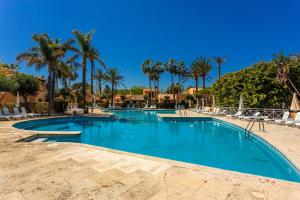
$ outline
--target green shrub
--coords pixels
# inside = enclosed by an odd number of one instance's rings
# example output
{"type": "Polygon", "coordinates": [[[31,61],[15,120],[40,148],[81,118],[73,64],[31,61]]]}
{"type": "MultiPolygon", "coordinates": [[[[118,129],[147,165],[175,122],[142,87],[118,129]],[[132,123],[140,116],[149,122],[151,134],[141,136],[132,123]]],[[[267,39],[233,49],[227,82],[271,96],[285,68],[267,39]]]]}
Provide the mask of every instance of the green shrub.
{"type": "MultiPolygon", "coordinates": [[[[213,92],[216,98],[216,104],[219,106],[238,106],[240,94],[243,94],[245,107],[272,108],[282,108],[282,104],[288,105],[290,104],[291,94],[288,89],[277,82],[276,78],[277,72],[277,68],[271,63],[261,62],[249,67],[244,69],[237,72],[229,73],[225,75],[219,80],[214,83],[212,87],[213,92]]],[[[300,66],[295,66],[291,70],[298,73],[298,78],[300,75],[299,70],[300,66]]]]}

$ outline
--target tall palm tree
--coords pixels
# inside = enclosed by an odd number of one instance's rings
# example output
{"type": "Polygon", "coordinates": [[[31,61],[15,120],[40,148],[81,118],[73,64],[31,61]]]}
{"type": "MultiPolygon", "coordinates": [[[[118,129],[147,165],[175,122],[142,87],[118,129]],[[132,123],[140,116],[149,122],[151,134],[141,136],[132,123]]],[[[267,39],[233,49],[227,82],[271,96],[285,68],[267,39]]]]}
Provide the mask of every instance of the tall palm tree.
{"type": "Polygon", "coordinates": [[[220,79],[221,75],[221,65],[226,61],[225,57],[214,57],[215,62],[218,64],[218,79],[220,79]]]}
{"type": "Polygon", "coordinates": [[[146,59],[148,60],[145,60],[143,64],[141,66],[143,73],[148,77],[149,83],[149,88],[150,90],[149,95],[150,103],[153,97],[152,96],[152,83],[154,72],[153,68],[154,64],[154,62],[150,59],[146,59]]]}
{"type": "Polygon", "coordinates": [[[198,60],[199,59],[195,59],[192,63],[190,67],[190,77],[192,77],[195,81],[196,94],[197,92],[198,94],[199,83],[199,79],[201,72],[200,66],[198,60]]]}
{"type": "Polygon", "coordinates": [[[95,69],[95,61],[96,61],[103,67],[105,67],[105,65],[103,61],[100,56],[100,54],[96,48],[92,47],[91,46],[89,54],[89,58],[91,65],[91,93],[93,101],[92,106],[92,110],[93,112],[95,98],[94,93],[94,85],[95,69]]]}
{"type": "Polygon", "coordinates": [[[205,83],[207,76],[212,69],[212,63],[211,63],[209,58],[201,57],[197,59],[196,60],[197,64],[198,63],[200,70],[200,75],[202,78],[202,88],[205,89],[205,83]]]}
{"type": "MultiPolygon", "coordinates": [[[[168,71],[170,73],[171,77],[171,85],[174,85],[174,76],[177,72],[177,64],[175,59],[169,59],[165,66],[166,71],[168,71]]],[[[173,98],[175,101],[175,91],[174,89],[172,90],[173,98]]],[[[173,86],[172,88],[174,88],[173,86]]]]}
{"type": "Polygon", "coordinates": [[[95,77],[98,82],[99,93],[101,94],[102,92],[102,82],[104,79],[105,73],[101,70],[103,69],[98,68],[96,73],[95,77]]]}
{"type": "Polygon", "coordinates": [[[155,94],[155,98],[157,99],[159,91],[159,85],[161,74],[165,71],[163,65],[163,63],[161,62],[156,62],[154,66],[153,67],[153,76],[154,82],[155,94]]]}
{"type": "Polygon", "coordinates": [[[88,111],[86,107],[86,84],[87,60],[91,58],[92,57],[90,51],[91,53],[92,46],[91,44],[93,31],[91,31],[85,34],[81,32],[78,30],[73,30],[73,32],[72,32],[78,44],[80,49],[79,48],[78,52],[82,57],[82,87],[83,103],[84,113],[88,113],[88,111]]]}
{"type": "Polygon", "coordinates": [[[117,68],[108,68],[104,78],[105,81],[111,84],[111,106],[115,105],[114,104],[114,97],[116,90],[116,89],[118,85],[122,85],[124,86],[123,82],[124,78],[120,73],[117,68]]]}
{"type": "Polygon", "coordinates": [[[35,65],[36,69],[40,70],[41,69],[47,67],[48,71],[48,78],[47,85],[49,93],[48,98],[48,114],[51,115],[53,111],[53,105],[55,93],[55,86],[57,71],[59,70],[63,70],[61,63],[63,58],[69,50],[73,50],[73,40],[69,40],[63,43],[60,43],[59,40],[53,40],[46,34],[35,34],[32,39],[38,44],[31,48],[26,52],[19,54],[16,59],[18,61],[26,61],[28,66],[32,66],[35,65]]]}
{"type": "Polygon", "coordinates": [[[176,100],[177,98],[176,104],[178,104],[179,96],[181,94],[183,86],[182,88],[182,85],[184,80],[186,80],[189,74],[187,73],[189,73],[185,66],[185,65],[184,61],[180,61],[178,62],[177,63],[177,70],[176,74],[178,77],[178,81],[177,86],[174,90],[176,91],[177,96],[176,100]],[[178,88],[177,90],[175,89],[178,88]]]}
{"type": "Polygon", "coordinates": [[[274,64],[278,69],[277,71],[277,75],[276,79],[282,84],[288,87],[288,88],[291,92],[293,95],[293,90],[298,94],[300,97],[300,92],[292,81],[289,76],[289,73],[292,59],[289,57],[284,56],[283,52],[281,51],[280,53],[276,54],[273,55],[273,59],[272,61],[274,64]],[[291,89],[291,87],[287,84],[289,84],[293,87],[291,89]]]}

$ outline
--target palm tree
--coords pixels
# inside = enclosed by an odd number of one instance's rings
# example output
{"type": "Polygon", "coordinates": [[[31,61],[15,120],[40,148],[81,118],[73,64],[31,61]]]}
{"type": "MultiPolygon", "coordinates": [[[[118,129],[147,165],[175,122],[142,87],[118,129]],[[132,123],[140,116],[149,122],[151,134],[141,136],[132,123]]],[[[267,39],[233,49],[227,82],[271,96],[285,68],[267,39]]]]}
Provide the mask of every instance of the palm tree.
{"type": "MultiPolygon", "coordinates": [[[[167,72],[168,71],[171,75],[171,85],[174,85],[174,76],[177,72],[177,67],[176,60],[174,59],[169,59],[165,66],[167,72]]],[[[175,91],[174,89],[172,90],[173,98],[175,101],[175,91]]],[[[173,86],[172,88],[174,88],[173,86]]]]}
{"type": "Polygon", "coordinates": [[[85,34],[81,32],[78,30],[73,30],[73,32],[72,32],[80,48],[78,51],[78,52],[82,57],[82,87],[83,103],[84,113],[88,113],[88,111],[86,107],[86,76],[87,68],[86,70],[87,60],[94,57],[90,55],[93,47],[92,47],[91,43],[93,31],[91,31],[85,34]]]}
{"type": "Polygon", "coordinates": [[[198,89],[199,79],[201,72],[200,66],[198,60],[199,59],[197,59],[193,61],[190,68],[190,77],[192,77],[195,81],[196,94],[197,92],[198,94],[198,89]]]}
{"type": "Polygon", "coordinates": [[[91,94],[93,99],[92,108],[92,112],[93,110],[95,98],[94,93],[94,89],[93,84],[94,86],[95,69],[95,61],[99,62],[99,64],[103,67],[105,67],[105,65],[103,61],[100,57],[100,55],[96,48],[92,47],[90,49],[89,55],[89,59],[91,63],[91,94]]]}
{"type": "Polygon", "coordinates": [[[48,114],[51,115],[53,111],[53,105],[55,93],[55,81],[58,70],[63,70],[61,63],[63,58],[69,50],[73,49],[72,45],[74,40],[69,40],[63,43],[59,43],[59,40],[53,40],[46,34],[34,34],[33,39],[38,45],[33,47],[26,52],[19,54],[16,59],[18,61],[26,61],[28,66],[32,66],[35,65],[36,69],[40,70],[45,67],[49,68],[48,69],[48,78],[47,85],[49,93],[48,98],[48,114]]]}
{"type": "Polygon", "coordinates": [[[196,60],[197,64],[198,63],[200,70],[200,75],[202,78],[202,88],[205,89],[205,83],[207,76],[212,69],[212,65],[209,58],[201,57],[197,59],[196,60]]]}
{"type": "Polygon", "coordinates": [[[277,71],[277,75],[276,79],[282,84],[286,86],[291,92],[293,95],[293,90],[298,94],[300,97],[300,93],[299,91],[291,80],[289,76],[289,74],[291,63],[292,62],[291,57],[285,57],[282,51],[280,53],[276,54],[273,55],[273,59],[272,61],[274,64],[278,69],[277,71]],[[291,87],[287,84],[289,84],[293,87],[292,88],[289,88],[291,87]]]}
{"type": "Polygon", "coordinates": [[[150,91],[149,94],[150,104],[152,99],[153,98],[152,95],[152,82],[154,73],[153,68],[154,63],[153,62],[151,59],[147,59],[147,61],[146,59],[142,65],[141,65],[143,73],[148,77],[149,83],[149,87],[150,91]]]}
{"type": "Polygon", "coordinates": [[[104,78],[105,81],[111,84],[111,106],[115,105],[114,104],[114,97],[117,86],[121,84],[122,85],[124,86],[123,82],[124,78],[120,73],[117,68],[108,68],[104,78]]]}
{"type": "Polygon", "coordinates": [[[104,79],[104,75],[105,75],[103,71],[101,71],[103,70],[99,68],[99,70],[98,68],[95,76],[96,80],[98,80],[99,93],[101,94],[102,92],[102,82],[104,79]]]}
{"type": "Polygon", "coordinates": [[[71,85],[71,82],[76,80],[78,78],[78,74],[77,69],[76,67],[70,66],[70,71],[68,79],[69,79],[68,86],[69,89],[71,85]]]}
{"type": "Polygon", "coordinates": [[[225,57],[214,57],[215,62],[218,64],[218,81],[220,79],[221,75],[221,65],[226,61],[225,57]]]}
{"type": "Polygon", "coordinates": [[[163,63],[159,62],[156,62],[152,69],[153,73],[154,86],[155,90],[155,98],[157,99],[159,91],[159,83],[161,75],[164,71],[163,63]]]}
{"type": "MultiPolygon", "coordinates": [[[[177,64],[177,73],[176,73],[178,77],[178,83],[181,87],[182,86],[182,82],[188,77],[188,73],[189,73],[185,66],[185,63],[183,61],[179,61],[177,64]]],[[[178,92],[181,93],[181,91],[178,92]]]]}

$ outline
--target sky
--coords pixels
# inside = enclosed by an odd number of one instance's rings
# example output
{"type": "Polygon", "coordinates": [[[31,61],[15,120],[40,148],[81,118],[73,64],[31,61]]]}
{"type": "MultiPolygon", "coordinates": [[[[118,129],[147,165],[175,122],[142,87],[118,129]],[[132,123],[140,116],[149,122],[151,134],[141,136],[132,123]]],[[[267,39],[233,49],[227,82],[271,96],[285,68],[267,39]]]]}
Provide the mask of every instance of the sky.
{"type": "MultiPolygon", "coordinates": [[[[267,61],[272,58],[272,54],[283,50],[285,54],[300,53],[300,0],[294,0],[122,0],[0,0],[0,62],[13,63],[18,54],[27,50],[34,45],[31,37],[36,33],[46,33],[53,38],[68,39],[72,37],[71,30],[78,29],[85,32],[95,29],[96,31],[93,37],[93,45],[96,46],[107,66],[118,68],[125,77],[125,84],[129,87],[136,85],[147,85],[147,79],[141,71],[141,65],[145,59],[165,62],[170,58],[185,61],[187,67],[197,57],[225,56],[226,60],[222,69],[222,74],[238,70],[260,61],[267,61]]],[[[22,62],[20,71],[38,76],[47,74],[46,70],[37,71],[32,67],[28,67],[22,62]]],[[[170,82],[170,75],[166,73],[161,78],[161,87],[165,89],[170,82]]],[[[217,77],[217,69],[214,62],[214,68],[210,75],[209,86],[217,77]]],[[[187,81],[185,86],[193,85],[193,81],[187,81]]]]}

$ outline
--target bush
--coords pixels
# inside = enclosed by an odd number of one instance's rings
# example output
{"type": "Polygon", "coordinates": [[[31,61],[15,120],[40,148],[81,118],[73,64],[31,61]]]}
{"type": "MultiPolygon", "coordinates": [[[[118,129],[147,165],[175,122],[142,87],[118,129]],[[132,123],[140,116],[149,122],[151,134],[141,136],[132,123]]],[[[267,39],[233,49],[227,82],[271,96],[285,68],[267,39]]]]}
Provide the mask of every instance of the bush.
{"type": "Polygon", "coordinates": [[[231,73],[225,75],[219,80],[214,83],[212,87],[214,94],[216,98],[216,104],[219,106],[238,106],[240,94],[243,94],[245,107],[270,108],[282,108],[283,103],[290,104],[291,94],[287,89],[276,81],[277,69],[272,63],[261,62],[237,72],[231,73]]]}
{"type": "Polygon", "coordinates": [[[19,87],[19,85],[16,80],[8,77],[2,74],[0,74],[0,91],[11,92],[13,93],[17,91],[19,87]]]}
{"type": "Polygon", "coordinates": [[[46,102],[38,102],[36,103],[30,103],[29,106],[30,111],[36,113],[46,113],[48,110],[48,103],[46,102]]]}

